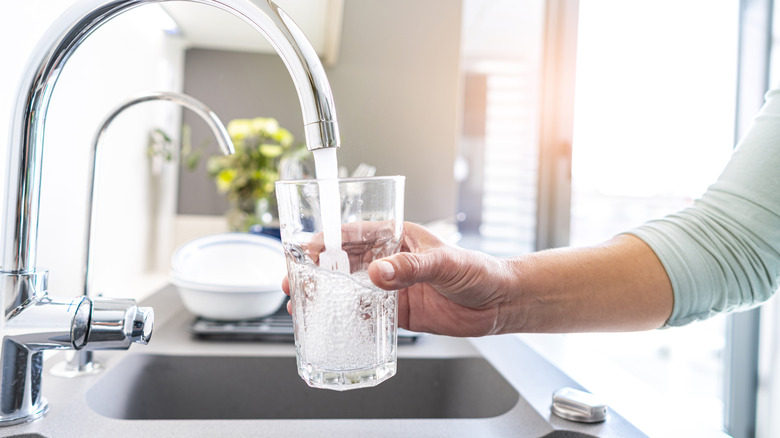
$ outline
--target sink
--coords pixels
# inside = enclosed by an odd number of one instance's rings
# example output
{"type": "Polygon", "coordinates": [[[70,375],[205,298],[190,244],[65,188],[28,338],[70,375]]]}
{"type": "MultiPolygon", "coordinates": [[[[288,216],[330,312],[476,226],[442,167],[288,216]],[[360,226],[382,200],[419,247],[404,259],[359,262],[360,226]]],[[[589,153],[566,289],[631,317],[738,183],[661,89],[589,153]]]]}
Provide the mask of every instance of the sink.
{"type": "Polygon", "coordinates": [[[267,342],[217,339],[206,340],[193,336],[190,329],[194,316],[184,309],[177,290],[170,285],[147,298],[141,305],[154,307],[159,323],[152,343],[142,349],[100,352],[104,373],[68,379],[49,374],[51,369],[65,356],[58,353],[45,361],[43,386],[51,407],[44,419],[0,429],[0,435],[21,438],[80,438],[86,436],[109,436],[113,438],[135,438],[141,436],[198,437],[224,436],[259,438],[285,436],[315,436],[323,438],[434,436],[461,437],[543,437],[547,438],[640,437],[647,436],[613,409],[605,422],[592,424],[577,423],[557,417],[550,412],[551,394],[560,387],[581,387],[515,336],[507,335],[468,339],[432,335],[420,337],[415,343],[399,346],[398,374],[376,387],[342,392],[309,388],[297,375],[294,344],[286,342],[267,342]]]}
{"type": "Polygon", "coordinates": [[[518,403],[519,394],[488,361],[480,357],[399,359],[397,376],[373,388],[341,392],[310,388],[298,377],[295,357],[213,356],[188,356],[139,354],[126,357],[86,392],[86,400],[89,407],[99,414],[110,418],[136,420],[205,419],[217,420],[240,419],[320,419],[489,418],[506,413],[518,403]]]}

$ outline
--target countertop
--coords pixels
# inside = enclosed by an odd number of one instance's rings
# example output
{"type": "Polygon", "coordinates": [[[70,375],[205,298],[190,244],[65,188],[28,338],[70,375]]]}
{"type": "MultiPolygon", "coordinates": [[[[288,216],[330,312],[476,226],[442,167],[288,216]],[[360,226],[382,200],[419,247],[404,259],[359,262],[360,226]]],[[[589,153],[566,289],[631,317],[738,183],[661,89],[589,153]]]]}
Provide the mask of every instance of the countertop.
{"type": "MultiPolygon", "coordinates": [[[[575,423],[557,417],[550,413],[551,396],[555,390],[566,386],[581,388],[578,384],[529,347],[517,337],[511,335],[469,339],[424,335],[412,344],[398,346],[399,363],[397,376],[379,386],[388,384],[404,374],[404,364],[414,359],[484,358],[519,394],[516,404],[502,414],[486,418],[299,419],[163,420],[133,420],[113,418],[99,414],[88,403],[87,393],[121,363],[137,355],[236,357],[260,357],[293,358],[296,352],[292,343],[205,341],[194,338],[187,330],[194,317],[183,307],[175,287],[167,286],[140,303],[155,309],[155,328],[150,344],[146,346],[134,345],[127,351],[96,351],[95,356],[105,367],[105,372],[96,375],[71,378],[55,377],[49,371],[55,364],[64,360],[66,353],[59,353],[45,360],[42,390],[49,403],[49,410],[44,418],[25,424],[0,429],[0,436],[88,437],[94,436],[129,437],[227,437],[302,436],[325,437],[391,437],[406,436],[425,437],[580,436],[623,437],[646,436],[616,412],[610,411],[607,421],[594,424],[575,423]]],[[[325,391],[304,387],[304,391],[325,391]]],[[[470,403],[480,403],[485,401],[475,400],[470,403]]]]}

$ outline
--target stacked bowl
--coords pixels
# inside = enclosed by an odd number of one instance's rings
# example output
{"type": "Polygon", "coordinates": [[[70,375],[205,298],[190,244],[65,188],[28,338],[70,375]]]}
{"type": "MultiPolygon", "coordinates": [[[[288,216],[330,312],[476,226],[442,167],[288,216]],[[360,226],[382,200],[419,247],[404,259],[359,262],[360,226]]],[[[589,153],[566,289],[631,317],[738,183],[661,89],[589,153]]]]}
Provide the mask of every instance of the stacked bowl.
{"type": "Polygon", "coordinates": [[[170,277],[171,283],[175,285],[186,308],[194,314],[209,319],[223,321],[235,321],[262,317],[274,313],[285,301],[286,296],[281,289],[281,283],[287,272],[281,241],[262,235],[239,233],[221,233],[198,238],[184,244],[176,250],[173,256],[170,277]]]}

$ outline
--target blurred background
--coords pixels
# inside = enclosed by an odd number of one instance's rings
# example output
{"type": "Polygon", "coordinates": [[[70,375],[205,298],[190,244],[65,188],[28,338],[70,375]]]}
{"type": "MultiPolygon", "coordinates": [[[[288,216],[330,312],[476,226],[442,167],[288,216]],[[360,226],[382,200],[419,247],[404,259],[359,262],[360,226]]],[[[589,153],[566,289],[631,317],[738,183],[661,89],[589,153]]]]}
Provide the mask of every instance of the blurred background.
{"type": "MultiPolygon", "coordinates": [[[[453,243],[504,257],[557,246],[592,244],[692,203],[717,177],[777,75],[772,0],[400,0],[278,0],[279,4],[298,22],[322,58],[334,94],[342,138],[338,163],[350,172],[363,162],[375,166],[377,175],[406,175],[406,219],[427,224],[453,243]]],[[[93,34],[67,63],[54,92],[46,124],[38,264],[51,270],[50,287],[57,295],[80,294],[86,207],[88,154],[101,120],[117,105],[142,91],[181,91],[206,103],[225,123],[236,118],[274,117],[302,143],[303,133],[299,101],[285,66],[270,46],[243,22],[213,8],[182,2],[140,7],[115,19],[93,34]]],[[[523,338],[589,388],[608,395],[609,402],[642,428],[683,431],[682,435],[780,436],[780,398],[777,307],[775,299],[760,310],[733,317],[720,317],[679,329],[630,334],[528,335],[523,338]],[[659,408],[669,417],[656,417],[659,408]]],[[[162,101],[137,106],[122,114],[107,133],[101,157],[93,289],[110,296],[144,296],[166,283],[170,256],[176,246],[195,236],[225,230],[226,198],[218,192],[203,159],[193,171],[182,165],[181,140],[209,155],[217,153],[216,139],[196,115],[162,101]],[[149,153],[150,133],[163,130],[175,145],[171,158],[149,153]]],[[[5,66],[0,71],[0,119],[8,120],[26,58],[49,25],[71,2],[59,0],[31,0],[4,5],[0,21],[5,66]]],[[[7,123],[1,123],[0,135],[8,139],[7,123]]]]}

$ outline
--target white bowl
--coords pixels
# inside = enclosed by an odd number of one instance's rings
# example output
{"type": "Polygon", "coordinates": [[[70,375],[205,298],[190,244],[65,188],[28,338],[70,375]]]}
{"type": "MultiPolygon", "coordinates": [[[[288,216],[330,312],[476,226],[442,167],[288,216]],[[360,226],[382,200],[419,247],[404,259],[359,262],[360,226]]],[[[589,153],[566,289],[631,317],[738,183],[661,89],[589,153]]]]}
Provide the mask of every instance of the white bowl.
{"type": "Polygon", "coordinates": [[[241,233],[223,233],[195,239],[183,245],[174,253],[170,275],[171,283],[175,285],[186,308],[192,313],[210,319],[231,321],[262,317],[276,312],[286,298],[281,289],[281,282],[286,274],[286,266],[281,242],[270,237],[241,233]]]}
{"type": "Polygon", "coordinates": [[[275,291],[245,291],[223,290],[216,289],[210,290],[202,285],[173,280],[173,284],[177,286],[181,298],[185,307],[194,314],[210,319],[224,321],[235,321],[262,317],[274,313],[281,306],[285,299],[285,295],[280,289],[275,291]]]}

